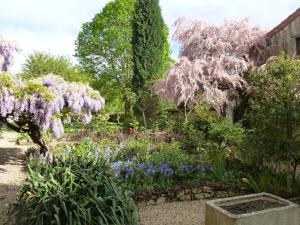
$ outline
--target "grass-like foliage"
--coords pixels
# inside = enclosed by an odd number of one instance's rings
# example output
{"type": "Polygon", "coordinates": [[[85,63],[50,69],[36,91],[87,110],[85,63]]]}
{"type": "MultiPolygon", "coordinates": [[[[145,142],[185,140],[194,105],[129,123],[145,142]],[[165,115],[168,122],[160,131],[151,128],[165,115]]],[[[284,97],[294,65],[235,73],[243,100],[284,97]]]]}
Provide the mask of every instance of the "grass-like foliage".
{"type": "Polygon", "coordinates": [[[134,225],[138,224],[138,218],[136,208],[134,203],[130,196],[131,194],[115,178],[106,162],[102,158],[91,159],[76,157],[71,157],[64,160],[58,160],[50,164],[45,164],[35,161],[29,162],[29,176],[22,185],[17,197],[16,201],[11,208],[11,213],[16,217],[17,225],[110,225],[134,225]]]}

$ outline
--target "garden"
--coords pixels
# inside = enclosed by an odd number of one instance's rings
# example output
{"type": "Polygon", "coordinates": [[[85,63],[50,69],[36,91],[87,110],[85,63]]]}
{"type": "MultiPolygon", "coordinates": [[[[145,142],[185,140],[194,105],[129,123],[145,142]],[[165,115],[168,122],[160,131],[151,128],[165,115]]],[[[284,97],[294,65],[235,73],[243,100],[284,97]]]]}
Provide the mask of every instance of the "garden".
{"type": "Polygon", "coordinates": [[[66,57],[43,52],[35,52],[28,56],[21,73],[13,75],[8,72],[13,58],[20,50],[14,42],[0,39],[0,112],[1,132],[15,131],[18,145],[33,145],[26,150],[24,164],[26,177],[18,187],[16,199],[7,206],[9,220],[7,224],[20,225],[142,225],[139,211],[141,207],[166,203],[189,202],[216,199],[265,192],[295,201],[299,201],[300,191],[299,164],[300,156],[300,61],[285,54],[273,55],[264,31],[254,26],[246,19],[239,21],[226,21],[220,25],[212,25],[199,20],[177,19],[173,40],[180,45],[179,60],[171,59],[171,48],[168,41],[169,31],[162,17],[158,0],[115,0],[110,2],[90,21],[82,24],[76,43],[76,57],[79,63],[75,65],[66,57]]]}

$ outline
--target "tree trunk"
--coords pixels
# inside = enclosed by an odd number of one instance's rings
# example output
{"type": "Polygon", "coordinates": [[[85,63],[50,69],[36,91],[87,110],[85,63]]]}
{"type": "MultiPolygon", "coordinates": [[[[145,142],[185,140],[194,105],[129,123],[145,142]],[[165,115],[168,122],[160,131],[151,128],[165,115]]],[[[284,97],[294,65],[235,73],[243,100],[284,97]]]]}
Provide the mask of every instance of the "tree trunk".
{"type": "Polygon", "coordinates": [[[293,175],[292,180],[293,184],[297,183],[296,182],[296,176],[298,175],[296,175],[298,164],[298,160],[294,159],[293,168],[293,170],[292,177],[293,175]]]}
{"type": "Polygon", "coordinates": [[[0,117],[0,122],[4,123],[8,128],[19,133],[28,133],[28,134],[34,143],[38,145],[40,148],[40,153],[44,155],[45,157],[46,151],[47,153],[49,149],[46,144],[42,137],[42,135],[39,126],[38,126],[31,121],[30,122],[26,121],[15,121],[15,124],[8,121],[8,118],[6,118],[0,117]]]}
{"type": "Polygon", "coordinates": [[[143,121],[145,129],[147,129],[147,123],[146,118],[145,111],[140,110],[142,111],[143,121]]]}
{"type": "Polygon", "coordinates": [[[124,102],[125,118],[128,119],[133,119],[133,107],[132,103],[125,94],[124,98],[124,102]]]}
{"type": "Polygon", "coordinates": [[[29,131],[28,133],[34,143],[38,145],[40,148],[40,154],[44,155],[45,157],[46,152],[50,151],[49,150],[49,149],[42,137],[42,135],[38,126],[34,124],[30,124],[29,127],[29,131]]]}

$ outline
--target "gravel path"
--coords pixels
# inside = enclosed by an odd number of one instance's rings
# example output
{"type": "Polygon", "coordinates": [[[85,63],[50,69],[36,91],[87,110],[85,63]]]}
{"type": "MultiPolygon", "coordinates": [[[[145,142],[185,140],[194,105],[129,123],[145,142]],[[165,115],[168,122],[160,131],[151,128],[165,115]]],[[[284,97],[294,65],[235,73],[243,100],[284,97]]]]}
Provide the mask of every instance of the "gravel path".
{"type": "Polygon", "coordinates": [[[13,132],[5,132],[1,135],[0,142],[0,225],[3,225],[7,220],[6,212],[7,210],[6,204],[13,201],[16,197],[17,187],[20,183],[25,177],[24,164],[23,166],[24,160],[24,155],[25,149],[29,146],[22,146],[16,145],[17,133],[13,132]]]}
{"type": "Polygon", "coordinates": [[[180,202],[164,203],[156,205],[140,206],[139,209],[141,220],[141,225],[204,225],[204,201],[200,200],[195,201],[188,201],[180,202]]]}
{"type": "Polygon", "coordinates": [[[23,163],[24,157],[25,148],[21,147],[18,145],[16,145],[17,133],[13,132],[5,132],[0,139],[0,184],[12,185],[16,185],[18,184],[24,179],[25,175],[23,163]]]}
{"type": "MultiPolygon", "coordinates": [[[[163,203],[155,205],[140,205],[139,210],[141,221],[141,225],[205,225],[205,200],[198,200],[196,201],[173,202],[171,203],[163,203]]],[[[299,225],[300,223],[300,209],[299,211],[299,225]]]]}

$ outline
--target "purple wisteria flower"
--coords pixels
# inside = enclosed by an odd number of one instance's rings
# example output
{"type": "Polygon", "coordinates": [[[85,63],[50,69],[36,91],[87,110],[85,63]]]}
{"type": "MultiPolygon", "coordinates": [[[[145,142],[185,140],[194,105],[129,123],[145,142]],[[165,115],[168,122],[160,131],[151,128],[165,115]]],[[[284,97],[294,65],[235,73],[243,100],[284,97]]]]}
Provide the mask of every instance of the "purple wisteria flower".
{"type": "MultiPolygon", "coordinates": [[[[91,122],[92,114],[97,112],[104,107],[105,103],[99,92],[84,84],[72,82],[73,83],[67,82],[62,78],[51,74],[46,76],[35,79],[25,83],[7,74],[1,74],[0,80],[6,81],[1,83],[0,84],[0,113],[1,117],[11,116],[13,118],[18,118],[20,115],[25,114],[29,115],[36,125],[41,127],[44,131],[51,130],[54,137],[57,138],[61,137],[64,132],[63,124],[67,122],[71,122],[73,118],[79,118],[79,120],[85,124],[91,122]],[[19,94],[16,96],[15,90],[17,90],[19,94]]],[[[1,54],[1,38],[0,40],[0,56],[1,54]]]]}
{"type": "Polygon", "coordinates": [[[0,71],[7,71],[12,64],[13,60],[13,57],[14,53],[19,52],[20,50],[14,42],[5,40],[0,36],[0,71]]]}

